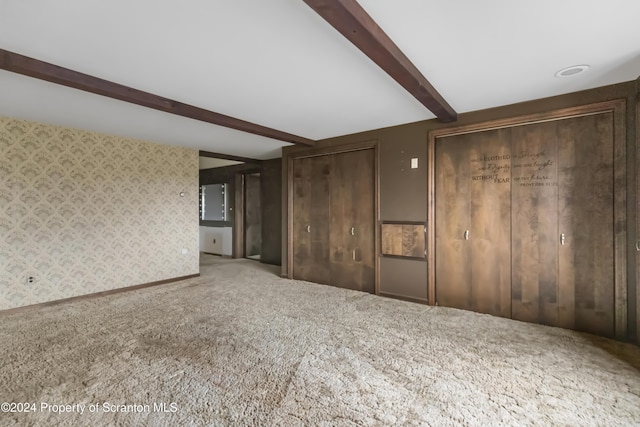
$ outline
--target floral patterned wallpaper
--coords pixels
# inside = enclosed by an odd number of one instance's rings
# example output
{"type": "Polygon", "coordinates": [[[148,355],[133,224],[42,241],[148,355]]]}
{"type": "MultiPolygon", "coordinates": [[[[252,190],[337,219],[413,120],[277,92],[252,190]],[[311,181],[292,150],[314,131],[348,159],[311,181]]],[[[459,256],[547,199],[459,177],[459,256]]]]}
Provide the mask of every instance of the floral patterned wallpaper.
{"type": "Polygon", "coordinates": [[[198,151],[8,118],[0,116],[0,310],[199,273],[198,198],[198,151]],[[34,283],[27,283],[28,275],[35,278],[34,283]]]}

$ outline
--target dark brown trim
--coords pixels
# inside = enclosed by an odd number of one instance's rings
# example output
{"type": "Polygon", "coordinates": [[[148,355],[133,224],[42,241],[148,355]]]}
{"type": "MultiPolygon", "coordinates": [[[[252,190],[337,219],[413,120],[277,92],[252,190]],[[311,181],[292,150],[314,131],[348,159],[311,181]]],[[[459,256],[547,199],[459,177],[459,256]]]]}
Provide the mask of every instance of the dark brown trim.
{"type": "Polygon", "coordinates": [[[195,274],[168,279],[136,285],[99,292],[62,299],[13,308],[0,311],[0,315],[13,314],[25,311],[41,308],[55,306],[71,302],[102,297],[152,287],[177,282],[194,278],[200,277],[199,273],[195,274]]]}
{"type": "Polygon", "coordinates": [[[402,259],[409,260],[414,260],[426,262],[427,261],[425,257],[406,256],[402,255],[382,254],[380,254],[381,257],[390,258],[402,259]]]}
{"type": "Polygon", "coordinates": [[[213,152],[200,150],[199,155],[200,157],[215,158],[227,160],[236,161],[247,163],[257,164],[261,164],[262,160],[243,157],[213,152]]]}
{"type": "Polygon", "coordinates": [[[608,112],[613,112],[614,118],[614,183],[616,187],[614,205],[614,219],[616,226],[614,237],[615,337],[622,340],[626,339],[628,323],[627,318],[627,274],[626,265],[627,255],[626,238],[627,227],[626,204],[626,134],[625,130],[626,112],[626,99],[616,99],[609,101],[601,102],[544,112],[459,126],[436,129],[428,132],[428,226],[427,241],[428,261],[427,266],[429,303],[438,305],[435,299],[436,286],[435,269],[435,214],[434,210],[435,168],[435,143],[438,138],[463,134],[504,128],[565,119],[608,112]]]}
{"type": "Polygon", "coordinates": [[[427,300],[399,295],[387,293],[379,293],[378,295],[382,297],[400,300],[409,302],[422,304],[424,305],[428,304],[427,300]]]}
{"type": "Polygon", "coordinates": [[[636,81],[635,106],[635,140],[632,146],[635,150],[635,176],[630,174],[629,184],[634,184],[635,186],[635,233],[632,237],[633,247],[636,251],[635,256],[635,283],[636,303],[635,307],[636,319],[635,341],[640,346],[640,76],[636,81]]]}
{"type": "Polygon", "coordinates": [[[157,110],[237,130],[278,140],[306,146],[315,146],[315,142],[309,139],[218,113],[198,107],[173,100],[89,75],[2,49],[0,49],[0,68],[12,72],[115,99],[157,110]]]}
{"type": "Polygon", "coordinates": [[[261,171],[261,165],[252,163],[243,163],[239,164],[219,167],[215,168],[201,169],[199,172],[200,185],[226,183],[231,182],[237,173],[256,173],[261,171]]]}
{"type": "MultiPolygon", "coordinates": [[[[374,154],[374,180],[375,184],[374,191],[374,202],[375,206],[374,225],[374,254],[379,254],[381,251],[381,229],[379,225],[381,216],[380,203],[380,154],[379,141],[377,139],[368,143],[373,144],[374,154]]],[[[380,257],[374,255],[374,270],[375,274],[374,281],[374,291],[375,295],[379,295],[380,289],[380,257]]]]}
{"type": "Polygon", "coordinates": [[[435,226],[433,222],[435,217],[435,137],[430,132],[428,135],[427,170],[427,234],[426,238],[427,262],[427,299],[429,305],[436,305],[435,284],[435,226]]]}
{"type": "Polygon", "coordinates": [[[232,232],[232,258],[244,258],[244,173],[237,173],[234,178],[235,190],[235,200],[234,207],[235,211],[234,216],[234,226],[232,232]]]}
{"type": "Polygon", "coordinates": [[[379,222],[381,223],[380,224],[403,225],[422,225],[426,227],[427,223],[423,221],[395,221],[383,220],[379,222]]]}
{"type": "Polygon", "coordinates": [[[355,0],[304,0],[312,9],[373,61],[443,122],[457,121],[457,114],[454,110],[391,39],[355,0]]]}

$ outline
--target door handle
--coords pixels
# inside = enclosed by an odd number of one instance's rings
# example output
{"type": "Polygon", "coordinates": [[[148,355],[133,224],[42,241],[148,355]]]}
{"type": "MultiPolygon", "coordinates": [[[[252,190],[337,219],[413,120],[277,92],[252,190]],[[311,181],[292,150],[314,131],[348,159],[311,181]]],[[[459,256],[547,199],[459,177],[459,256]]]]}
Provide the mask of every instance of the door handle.
{"type": "Polygon", "coordinates": [[[465,230],[464,234],[464,238],[465,240],[469,240],[469,230],[465,230]]]}
{"type": "Polygon", "coordinates": [[[635,246],[637,251],[640,252],[640,240],[639,238],[636,242],[636,245],[635,246]]]}
{"type": "Polygon", "coordinates": [[[306,230],[309,234],[311,229],[310,225],[307,225],[306,230]]]}
{"type": "Polygon", "coordinates": [[[350,235],[353,236],[355,235],[355,227],[351,227],[350,231],[350,235]]]}
{"type": "Polygon", "coordinates": [[[560,241],[561,245],[565,245],[565,234],[563,233],[561,233],[560,237],[560,241]]]}

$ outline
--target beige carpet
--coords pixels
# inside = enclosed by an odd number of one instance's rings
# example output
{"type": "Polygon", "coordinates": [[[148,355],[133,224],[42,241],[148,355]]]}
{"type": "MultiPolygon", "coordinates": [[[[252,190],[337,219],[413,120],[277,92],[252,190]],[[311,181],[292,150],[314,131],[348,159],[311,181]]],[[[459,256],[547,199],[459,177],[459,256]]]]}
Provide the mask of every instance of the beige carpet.
{"type": "Polygon", "coordinates": [[[616,426],[640,425],[640,348],[565,330],[523,323],[458,310],[414,304],[318,285],[279,279],[277,269],[246,260],[226,260],[206,256],[202,270],[203,277],[179,283],[24,312],[0,316],[0,402],[35,403],[36,413],[0,413],[0,425],[153,425],[284,426],[519,425],[616,426]],[[77,412],[59,413],[53,405],[82,405],[63,409],[77,412]]]}

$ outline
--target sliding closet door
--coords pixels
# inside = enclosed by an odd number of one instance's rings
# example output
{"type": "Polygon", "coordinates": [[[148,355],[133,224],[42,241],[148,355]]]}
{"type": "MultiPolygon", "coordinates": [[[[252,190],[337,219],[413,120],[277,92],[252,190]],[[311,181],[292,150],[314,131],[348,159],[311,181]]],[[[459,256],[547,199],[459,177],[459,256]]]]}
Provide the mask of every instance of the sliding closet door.
{"type": "Polygon", "coordinates": [[[512,318],[519,320],[550,325],[558,325],[558,291],[558,248],[561,240],[558,230],[558,122],[550,122],[516,127],[512,128],[512,189],[511,193],[512,251],[512,318]]]}
{"type": "Polygon", "coordinates": [[[375,212],[374,149],[368,149],[332,155],[331,192],[330,260],[331,284],[340,287],[373,293],[375,284],[374,258],[375,254],[375,232],[374,228],[375,212]]]}
{"type": "Polygon", "coordinates": [[[435,175],[436,289],[436,301],[441,305],[472,310],[507,317],[511,316],[510,191],[511,146],[508,131],[500,130],[481,134],[452,136],[439,140],[435,147],[436,165],[435,175]]]}
{"type": "Polygon", "coordinates": [[[566,120],[559,127],[559,140],[558,155],[560,235],[565,240],[559,244],[559,258],[560,326],[607,336],[614,336],[614,291],[615,287],[614,266],[614,150],[613,114],[609,112],[566,120]]]}
{"type": "Polygon", "coordinates": [[[331,160],[329,156],[314,157],[295,159],[293,165],[293,278],[326,284],[330,284],[329,255],[329,228],[331,160]]]}

